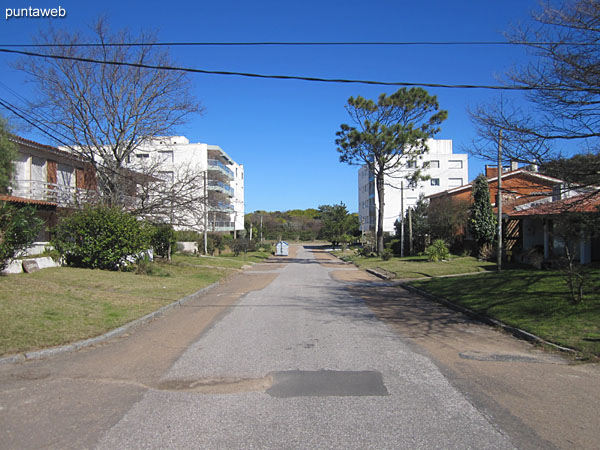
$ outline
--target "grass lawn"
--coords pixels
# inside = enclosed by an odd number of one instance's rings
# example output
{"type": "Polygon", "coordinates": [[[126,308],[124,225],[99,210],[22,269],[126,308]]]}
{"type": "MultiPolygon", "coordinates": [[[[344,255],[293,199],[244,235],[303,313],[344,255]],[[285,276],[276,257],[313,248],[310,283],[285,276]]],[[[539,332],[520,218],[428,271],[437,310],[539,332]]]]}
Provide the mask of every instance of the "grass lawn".
{"type": "Polygon", "coordinates": [[[333,254],[347,261],[351,262],[364,269],[370,268],[373,269],[378,267],[390,272],[394,273],[396,278],[401,279],[408,279],[466,273],[491,270],[495,267],[495,263],[484,261],[480,261],[476,258],[470,257],[463,257],[453,256],[449,261],[433,262],[428,261],[426,257],[422,256],[417,256],[401,258],[394,257],[387,261],[382,260],[380,257],[365,257],[357,256],[355,250],[346,250],[345,252],[339,251],[332,252],[333,254]]]}
{"type": "Polygon", "coordinates": [[[570,304],[568,290],[562,274],[556,271],[518,270],[505,271],[500,274],[492,273],[451,278],[441,278],[411,282],[410,284],[491,317],[496,318],[507,324],[526,330],[552,342],[575,349],[586,355],[600,356],[600,268],[595,266],[590,276],[583,303],[576,305],[570,304]]]}
{"type": "Polygon", "coordinates": [[[41,270],[32,274],[21,274],[0,276],[0,356],[73,342],[98,335],[132,321],[221,279],[232,272],[231,268],[238,268],[250,261],[254,262],[262,259],[264,255],[253,252],[244,261],[243,257],[229,257],[205,258],[175,255],[173,263],[154,262],[154,275],[140,275],[130,272],[118,272],[62,267],[41,270]]]}

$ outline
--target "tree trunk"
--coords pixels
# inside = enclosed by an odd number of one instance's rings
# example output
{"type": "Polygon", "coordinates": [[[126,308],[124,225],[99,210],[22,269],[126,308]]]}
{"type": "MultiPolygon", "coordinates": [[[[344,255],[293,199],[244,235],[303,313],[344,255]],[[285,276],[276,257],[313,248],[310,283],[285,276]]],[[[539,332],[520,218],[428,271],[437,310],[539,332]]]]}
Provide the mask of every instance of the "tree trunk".
{"type": "Polygon", "coordinates": [[[378,257],[382,255],[384,247],[384,236],[383,232],[384,212],[384,176],[383,171],[379,171],[376,175],[376,185],[378,196],[378,201],[379,205],[378,212],[377,239],[377,251],[378,257]]]}

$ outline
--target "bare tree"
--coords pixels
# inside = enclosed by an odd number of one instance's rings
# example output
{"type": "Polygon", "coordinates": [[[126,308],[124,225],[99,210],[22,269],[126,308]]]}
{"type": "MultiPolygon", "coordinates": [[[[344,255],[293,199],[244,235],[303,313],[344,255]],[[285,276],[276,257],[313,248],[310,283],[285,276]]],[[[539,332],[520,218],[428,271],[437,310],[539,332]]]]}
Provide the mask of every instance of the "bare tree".
{"type": "Polygon", "coordinates": [[[157,136],[170,134],[192,114],[202,110],[191,94],[189,80],[183,72],[149,69],[124,65],[122,63],[148,64],[168,67],[172,65],[168,52],[151,45],[156,40],[153,35],[132,36],[126,31],[112,32],[101,18],[91,30],[97,46],[71,46],[88,42],[88,37],[75,32],[54,29],[38,38],[38,44],[57,44],[43,48],[47,58],[28,57],[19,61],[18,67],[26,73],[38,89],[39,99],[33,106],[32,114],[58,137],[60,144],[65,145],[73,152],[83,157],[95,167],[104,202],[121,205],[131,188],[130,173],[123,169],[136,150],[157,136]],[[104,64],[64,58],[86,59],[107,62],[104,64]]]}
{"type": "Polygon", "coordinates": [[[158,158],[153,158],[143,164],[135,164],[136,172],[141,173],[144,178],[137,186],[135,206],[131,208],[133,213],[139,216],[144,217],[154,222],[170,224],[174,227],[200,231],[204,230],[204,218],[207,211],[211,208],[213,201],[209,198],[205,189],[205,179],[208,173],[197,165],[185,163],[166,168],[158,158]]]}
{"type": "MultiPolygon", "coordinates": [[[[548,162],[562,157],[559,146],[569,141],[581,142],[580,150],[599,154],[598,139],[600,135],[600,3],[596,0],[566,0],[557,7],[554,2],[544,2],[540,11],[534,14],[535,26],[517,29],[508,35],[511,41],[525,45],[531,54],[531,62],[526,66],[513,69],[506,74],[506,84],[524,89],[526,99],[532,108],[522,108],[503,98],[478,107],[470,112],[480,138],[473,143],[472,153],[494,160],[496,154],[498,131],[503,130],[503,151],[505,158],[527,163],[543,165],[548,162]]],[[[600,184],[600,173],[591,168],[594,184],[600,184]]]]}

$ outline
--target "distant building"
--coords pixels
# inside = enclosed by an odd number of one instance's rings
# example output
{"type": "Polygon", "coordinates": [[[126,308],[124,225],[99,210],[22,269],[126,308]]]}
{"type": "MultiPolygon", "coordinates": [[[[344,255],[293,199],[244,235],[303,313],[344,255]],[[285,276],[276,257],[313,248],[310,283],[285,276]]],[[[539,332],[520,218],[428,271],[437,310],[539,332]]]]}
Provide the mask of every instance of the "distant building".
{"type": "MultiPolygon", "coordinates": [[[[468,154],[453,154],[452,149],[452,140],[431,140],[427,142],[430,151],[421,156],[419,160],[413,163],[407,161],[401,164],[398,170],[394,174],[385,176],[384,199],[385,203],[383,232],[394,233],[394,221],[400,218],[409,207],[414,207],[420,195],[426,196],[464,185],[468,180],[468,154]],[[417,167],[423,167],[423,173],[431,178],[412,185],[406,180],[406,176],[417,167]]],[[[359,199],[359,219],[361,223],[361,231],[376,231],[378,210],[379,206],[374,174],[364,165],[359,169],[358,177],[359,199]]]]}
{"type": "Polygon", "coordinates": [[[204,209],[207,209],[207,231],[226,232],[244,229],[244,166],[235,162],[220,146],[203,143],[192,143],[184,136],[157,137],[157,138],[136,151],[130,163],[134,165],[142,162],[146,159],[155,158],[159,161],[159,170],[157,175],[168,183],[177,182],[177,170],[193,170],[206,173],[206,187],[207,199],[195,207],[195,211],[188,212],[196,218],[197,223],[192,228],[199,230],[204,230],[204,209]]]}

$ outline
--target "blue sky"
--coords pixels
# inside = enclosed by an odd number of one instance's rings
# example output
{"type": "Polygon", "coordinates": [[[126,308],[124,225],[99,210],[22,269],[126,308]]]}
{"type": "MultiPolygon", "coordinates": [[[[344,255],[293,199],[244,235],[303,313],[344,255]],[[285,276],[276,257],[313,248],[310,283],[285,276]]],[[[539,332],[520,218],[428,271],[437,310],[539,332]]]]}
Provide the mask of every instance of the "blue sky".
{"type": "MultiPolygon", "coordinates": [[[[37,31],[48,26],[82,29],[103,14],[114,29],[127,27],[134,33],[144,29],[156,30],[160,41],[201,41],[205,42],[264,41],[499,41],[511,26],[530,21],[530,10],[537,8],[537,0],[373,1],[270,1],[168,2],[160,1],[130,2],[39,1],[34,4],[18,0],[8,0],[1,11],[0,44],[29,43],[37,31]],[[68,12],[64,19],[4,19],[5,8],[54,7],[60,6],[68,12]]],[[[348,118],[344,105],[350,96],[377,97],[381,92],[392,93],[398,88],[352,84],[324,84],[311,82],[251,79],[231,76],[192,75],[194,92],[205,108],[205,114],[194,117],[179,132],[193,141],[219,145],[238,162],[245,165],[246,211],[303,209],[343,201],[351,212],[357,210],[357,168],[339,163],[334,134],[348,118]]],[[[522,49],[504,46],[478,46],[328,47],[190,47],[171,49],[177,65],[204,69],[337,78],[448,84],[498,84],[497,78],[513,65],[526,60],[522,49]]],[[[449,116],[437,138],[453,139],[455,153],[464,153],[475,136],[466,108],[499,97],[496,92],[484,90],[427,89],[437,96],[441,107],[449,111],[449,116]]],[[[6,87],[26,96],[32,95],[21,74],[10,67],[13,56],[0,55],[0,97],[13,102],[18,101],[6,87]]],[[[483,170],[484,161],[469,157],[469,179],[473,178],[483,170]]],[[[47,137],[28,130],[24,137],[51,144],[47,137]]]]}

